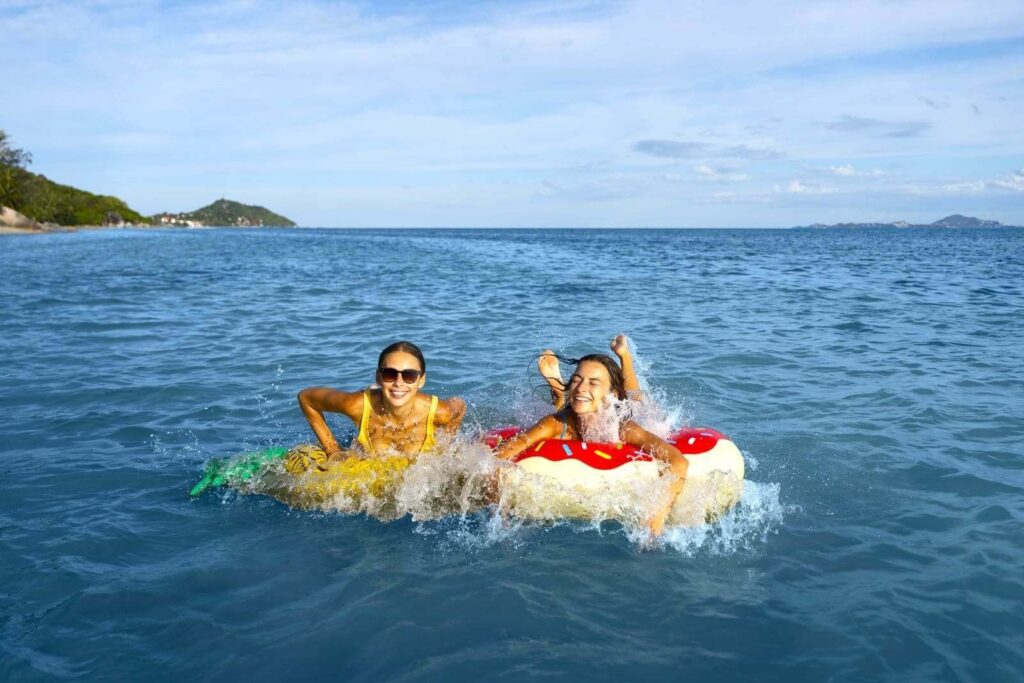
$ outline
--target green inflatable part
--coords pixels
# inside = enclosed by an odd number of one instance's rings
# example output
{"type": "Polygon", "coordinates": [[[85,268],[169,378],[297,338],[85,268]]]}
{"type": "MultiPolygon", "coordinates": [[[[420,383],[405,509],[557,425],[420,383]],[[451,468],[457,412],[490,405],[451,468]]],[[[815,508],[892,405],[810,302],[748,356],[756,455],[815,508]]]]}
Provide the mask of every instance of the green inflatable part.
{"type": "Polygon", "coordinates": [[[219,487],[226,484],[232,485],[244,482],[261,473],[271,464],[283,458],[289,452],[289,448],[276,447],[244,455],[230,461],[212,460],[207,464],[204,475],[196,485],[190,491],[190,496],[195,497],[200,495],[210,488],[219,487]]]}

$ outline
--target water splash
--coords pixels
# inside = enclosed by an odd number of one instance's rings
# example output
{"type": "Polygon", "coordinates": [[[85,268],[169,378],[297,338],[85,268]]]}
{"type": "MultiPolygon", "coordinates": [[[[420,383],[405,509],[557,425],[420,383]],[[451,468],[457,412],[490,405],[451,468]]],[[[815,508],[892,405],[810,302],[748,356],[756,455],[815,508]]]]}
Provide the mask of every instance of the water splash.
{"type": "MultiPolygon", "coordinates": [[[[297,469],[283,461],[276,462],[262,474],[237,487],[244,493],[268,494],[294,507],[346,514],[365,514],[385,522],[409,516],[419,534],[437,537],[442,547],[482,548],[500,544],[519,545],[531,529],[563,526],[578,532],[605,532],[614,528],[639,549],[655,547],[688,555],[700,552],[727,554],[751,549],[763,544],[778,527],[785,511],[779,500],[779,485],[746,481],[740,504],[708,524],[702,504],[690,511],[674,512],[664,536],[652,540],[645,526],[654,508],[666,495],[668,478],[654,475],[583,492],[547,477],[532,475],[494,457],[477,434],[466,430],[454,440],[442,445],[437,453],[415,457],[355,458],[328,466],[306,463],[297,469]],[[524,491],[535,493],[524,507],[524,491]],[[587,506],[573,502],[587,498],[587,506]]],[[[629,418],[660,437],[666,437],[684,420],[684,409],[665,410],[667,401],[661,391],[649,389],[644,377],[645,392],[642,400],[607,398],[606,409],[581,421],[585,441],[618,442],[620,422],[629,418]]],[[[511,409],[514,415],[550,413],[550,406],[542,407],[535,396],[520,396],[511,409]]],[[[636,365],[645,373],[649,366],[636,357],[636,365]]],[[[280,383],[274,383],[273,394],[280,394],[280,383]]]]}
{"type": "Polygon", "coordinates": [[[486,446],[478,441],[458,439],[438,455],[418,458],[405,473],[396,493],[396,502],[399,508],[411,516],[414,521],[430,520],[449,515],[455,515],[463,518],[489,504],[494,495],[494,484],[499,469],[508,465],[504,462],[497,460],[486,446]]]}
{"type": "Polygon", "coordinates": [[[780,486],[775,483],[760,483],[748,480],[744,484],[744,491],[740,503],[713,523],[694,526],[678,526],[667,528],[665,534],[657,541],[660,546],[691,556],[702,552],[714,555],[729,555],[739,552],[756,550],[764,546],[770,535],[777,533],[788,507],[780,502],[780,486]]]}

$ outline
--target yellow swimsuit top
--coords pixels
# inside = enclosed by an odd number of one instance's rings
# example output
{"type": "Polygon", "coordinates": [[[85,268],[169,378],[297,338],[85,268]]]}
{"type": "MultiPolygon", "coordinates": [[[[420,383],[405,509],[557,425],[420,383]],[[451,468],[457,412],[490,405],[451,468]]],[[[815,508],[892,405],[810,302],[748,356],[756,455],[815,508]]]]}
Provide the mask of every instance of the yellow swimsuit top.
{"type": "MultiPolygon", "coordinates": [[[[371,404],[368,391],[363,391],[363,409],[358,432],[357,441],[371,455],[377,456],[370,439],[368,430],[371,404]]],[[[438,396],[432,396],[426,423],[426,435],[419,451],[421,453],[432,449],[436,444],[434,420],[438,402],[438,396]]]]}

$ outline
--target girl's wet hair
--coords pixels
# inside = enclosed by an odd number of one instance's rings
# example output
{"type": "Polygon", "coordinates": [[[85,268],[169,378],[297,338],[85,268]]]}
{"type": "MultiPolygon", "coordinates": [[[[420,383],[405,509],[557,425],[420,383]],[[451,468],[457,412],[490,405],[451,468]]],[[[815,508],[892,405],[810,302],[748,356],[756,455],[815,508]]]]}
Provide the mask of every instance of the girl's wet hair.
{"type": "MultiPolygon", "coordinates": [[[[556,356],[559,360],[575,366],[573,374],[580,364],[584,362],[596,362],[601,364],[609,374],[611,385],[611,392],[620,400],[626,400],[628,395],[624,385],[624,377],[621,368],[615,360],[606,354],[589,354],[579,358],[567,358],[556,356]]],[[[571,410],[571,403],[568,391],[568,384],[563,383],[563,389],[565,393],[561,410],[571,410]]],[[[569,383],[571,384],[571,374],[569,383]]]]}
{"type": "Polygon", "coordinates": [[[379,355],[377,367],[378,370],[382,369],[385,358],[389,355],[396,352],[406,352],[416,357],[420,365],[420,369],[424,374],[426,371],[426,365],[423,353],[418,346],[408,341],[398,341],[387,346],[379,355]]]}

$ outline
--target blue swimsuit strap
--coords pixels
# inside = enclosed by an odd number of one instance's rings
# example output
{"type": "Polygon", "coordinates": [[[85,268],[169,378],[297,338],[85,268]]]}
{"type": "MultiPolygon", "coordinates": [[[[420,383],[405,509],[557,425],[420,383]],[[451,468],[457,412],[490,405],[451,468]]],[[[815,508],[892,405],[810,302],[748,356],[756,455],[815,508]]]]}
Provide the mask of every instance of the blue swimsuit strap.
{"type": "Polygon", "coordinates": [[[568,416],[563,413],[563,425],[561,434],[560,439],[564,441],[566,433],[567,427],[567,417],[568,416]]]}

